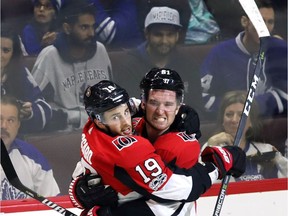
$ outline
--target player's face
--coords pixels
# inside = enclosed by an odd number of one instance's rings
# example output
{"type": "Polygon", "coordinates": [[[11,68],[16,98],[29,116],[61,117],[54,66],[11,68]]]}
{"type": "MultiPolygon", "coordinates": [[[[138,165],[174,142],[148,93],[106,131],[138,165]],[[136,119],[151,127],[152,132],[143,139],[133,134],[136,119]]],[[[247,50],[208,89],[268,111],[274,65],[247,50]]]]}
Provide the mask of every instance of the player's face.
{"type": "Polygon", "coordinates": [[[156,130],[160,131],[164,131],[168,129],[173,122],[178,111],[179,107],[179,106],[176,99],[176,92],[168,90],[150,90],[147,101],[142,103],[141,105],[143,109],[144,109],[146,114],[145,114],[148,125],[155,129],[156,130]]]}
{"type": "Polygon", "coordinates": [[[78,17],[78,21],[73,25],[70,34],[71,32],[71,37],[75,45],[85,46],[89,46],[93,43],[95,34],[95,19],[93,15],[89,14],[83,14],[85,15],[81,15],[78,17]]]}
{"type": "Polygon", "coordinates": [[[1,125],[1,138],[4,142],[7,148],[10,145],[16,137],[17,136],[20,125],[20,122],[18,113],[18,109],[14,105],[6,104],[1,104],[1,119],[0,117],[1,125]]]}
{"type": "MultiPolygon", "coordinates": [[[[273,8],[260,8],[259,10],[267,27],[269,32],[272,33],[272,32],[274,28],[275,18],[275,14],[273,8]]],[[[257,33],[255,28],[250,20],[248,20],[246,28],[246,31],[254,42],[259,43],[260,43],[260,41],[257,33]]]]}
{"type": "Polygon", "coordinates": [[[132,124],[130,111],[127,104],[123,104],[113,109],[106,111],[103,116],[104,120],[104,124],[109,127],[111,133],[115,134],[116,135],[131,135],[132,133],[132,124]]]}
{"type": "Polygon", "coordinates": [[[1,71],[7,66],[11,59],[13,54],[13,41],[11,39],[3,37],[1,37],[1,71]]]}
{"type": "Polygon", "coordinates": [[[166,55],[170,53],[176,45],[178,41],[179,35],[178,31],[174,26],[170,25],[154,25],[153,27],[152,25],[150,31],[145,33],[147,41],[148,41],[148,50],[158,55],[166,55]]]}
{"type": "MultiPolygon", "coordinates": [[[[237,130],[241,117],[244,106],[242,103],[234,103],[236,104],[232,104],[226,107],[223,118],[223,123],[224,131],[228,133],[232,136],[235,137],[237,130]]],[[[250,126],[251,128],[251,122],[249,117],[248,117],[245,128],[244,129],[243,133],[244,135],[250,126]]]]}
{"type": "Polygon", "coordinates": [[[36,4],[35,2],[34,9],[34,17],[36,21],[43,24],[48,23],[50,23],[55,17],[56,12],[50,0],[38,0],[36,4]]]}

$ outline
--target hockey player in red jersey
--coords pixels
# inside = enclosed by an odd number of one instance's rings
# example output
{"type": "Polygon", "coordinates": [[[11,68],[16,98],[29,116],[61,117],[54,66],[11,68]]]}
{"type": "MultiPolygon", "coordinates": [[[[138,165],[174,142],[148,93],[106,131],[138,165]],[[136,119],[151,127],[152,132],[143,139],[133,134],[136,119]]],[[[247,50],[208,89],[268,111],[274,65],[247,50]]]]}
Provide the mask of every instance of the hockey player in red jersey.
{"type": "MultiPolygon", "coordinates": [[[[162,68],[162,69],[154,68],[145,75],[140,84],[142,102],[141,107],[144,113],[144,117],[133,119],[134,134],[140,135],[148,139],[153,145],[157,154],[159,154],[165,163],[170,163],[173,161],[179,168],[190,168],[197,163],[200,152],[200,144],[196,138],[200,135],[198,114],[191,108],[186,105],[183,105],[184,95],[184,84],[178,73],[174,70],[162,68]],[[179,128],[178,119],[174,120],[180,110],[180,116],[186,115],[190,117],[191,123],[188,128],[179,128]],[[184,113],[183,107],[185,106],[186,112],[190,113],[184,113]]],[[[181,118],[178,114],[177,118],[181,118]]]]}
{"type": "MultiPolygon", "coordinates": [[[[223,154],[216,150],[210,151],[210,155],[219,155],[221,163],[217,163],[212,156],[207,158],[214,163],[220,169],[216,169],[210,162],[203,166],[197,163],[190,171],[174,169],[174,173],[168,168],[164,164],[160,157],[154,153],[155,150],[149,142],[141,137],[135,136],[127,136],[131,131],[131,119],[127,93],[118,86],[108,81],[103,81],[87,89],[85,93],[85,106],[90,118],[83,131],[81,147],[82,156],[82,165],[86,167],[86,172],[97,173],[101,176],[104,184],[109,184],[118,192],[119,202],[121,204],[128,200],[132,200],[141,197],[143,195],[160,203],[169,201],[179,202],[179,204],[165,210],[165,215],[169,212],[174,212],[180,205],[182,200],[189,201],[196,200],[211,184],[218,174],[223,175],[221,172],[232,171],[236,175],[240,175],[243,171],[245,165],[242,159],[246,157],[237,148],[229,149],[223,149],[226,154],[232,159],[232,153],[238,159],[233,161],[227,162],[223,159],[223,154]],[[139,193],[133,192],[131,188],[139,193]],[[212,173],[217,174],[213,177],[212,173]]],[[[84,203],[79,202],[73,193],[77,193],[77,188],[72,187],[81,181],[77,178],[71,185],[70,195],[71,199],[75,206],[87,208],[91,207],[84,203]]],[[[146,204],[144,215],[160,215],[153,212],[148,204],[146,204]]],[[[108,186],[104,191],[108,197],[113,193],[108,186]]],[[[95,212],[97,208],[93,208],[90,212],[95,212]]],[[[101,205],[101,203],[94,202],[94,205],[101,205]]],[[[91,198],[95,202],[95,194],[91,198]]],[[[151,200],[150,204],[157,204],[151,200]]],[[[103,190],[98,192],[103,195],[103,190]]],[[[101,197],[102,204],[104,199],[101,197]]]]}

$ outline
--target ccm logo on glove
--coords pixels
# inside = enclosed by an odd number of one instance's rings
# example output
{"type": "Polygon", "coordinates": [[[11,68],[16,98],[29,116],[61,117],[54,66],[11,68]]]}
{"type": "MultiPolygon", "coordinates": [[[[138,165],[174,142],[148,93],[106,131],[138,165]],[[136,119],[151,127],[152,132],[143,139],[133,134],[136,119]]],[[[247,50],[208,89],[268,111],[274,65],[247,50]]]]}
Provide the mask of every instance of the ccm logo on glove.
{"type": "Polygon", "coordinates": [[[231,158],[231,154],[230,156],[229,152],[225,151],[223,148],[216,146],[215,146],[220,152],[220,154],[221,152],[223,156],[225,161],[228,163],[232,163],[231,162],[229,158],[231,158]],[[228,155],[229,153],[229,157],[228,155]]]}

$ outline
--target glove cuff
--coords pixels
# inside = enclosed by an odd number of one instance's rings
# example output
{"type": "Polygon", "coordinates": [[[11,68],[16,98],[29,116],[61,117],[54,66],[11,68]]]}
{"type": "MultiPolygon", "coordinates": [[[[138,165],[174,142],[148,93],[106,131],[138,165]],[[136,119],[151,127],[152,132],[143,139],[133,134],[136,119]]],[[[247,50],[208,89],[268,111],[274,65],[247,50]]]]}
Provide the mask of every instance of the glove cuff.
{"type": "Polygon", "coordinates": [[[94,206],[94,207],[90,209],[87,213],[87,216],[97,216],[97,211],[101,208],[98,206],[94,206]]]}
{"type": "Polygon", "coordinates": [[[221,179],[226,175],[227,171],[229,171],[232,167],[233,163],[233,159],[230,153],[230,152],[223,148],[218,146],[212,146],[214,147],[207,146],[204,150],[201,155],[203,163],[204,162],[212,162],[217,167],[219,172],[219,177],[217,178],[221,179]]]}
{"type": "Polygon", "coordinates": [[[84,209],[83,205],[80,202],[77,198],[77,196],[75,190],[76,192],[76,186],[80,178],[82,178],[82,176],[80,176],[73,180],[72,181],[69,186],[68,194],[69,192],[69,197],[74,207],[81,208],[79,209],[84,209]]]}

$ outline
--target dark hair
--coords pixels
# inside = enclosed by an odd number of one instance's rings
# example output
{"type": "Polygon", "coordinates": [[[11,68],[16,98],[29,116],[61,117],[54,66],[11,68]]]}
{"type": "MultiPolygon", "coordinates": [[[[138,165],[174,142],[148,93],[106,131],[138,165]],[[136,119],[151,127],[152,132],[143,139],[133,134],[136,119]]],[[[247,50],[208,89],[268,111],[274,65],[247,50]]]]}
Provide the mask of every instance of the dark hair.
{"type": "Polygon", "coordinates": [[[13,30],[11,26],[6,23],[1,25],[1,38],[7,38],[11,40],[13,44],[13,53],[11,58],[9,62],[5,68],[5,72],[7,75],[7,81],[6,79],[7,86],[12,86],[15,90],[15,95],[17,95],[17,89],[20,87],[16,85],[21,82],[24,65],[23,67],[23,55],[20,43],[20,39],[18,34],[13,30]]]}
{"type": "MultiPolygon", "coordinates": [[[[220,105],[218,115],[217,124],[218,132],[223,131],[223,118],[225,111],[226,108],[231,105],[236,103],[240,103],[244,105],[246,101],[247,93],[246,91],[230,91],[225,94],[220,105]]],[[[250,141],[255,141],[259,139],[259,135],[262,125],[262,124],[259,118],[259,110],[258,105],[255,100],[252,103],[249,115],[252,127],[250,127],[247,131],[245,135],[246,139],[250,141]]]]}
{"type": "MultiPolygon", "coordinates": [[[[13,62],[13,64],[20,60],[22,59],[23,55],[20,42],[19,35],[13,29],[9,24],[5,23],[1,25],[1,38],[7,38],[12,40],[13,44],[13,54],[11,59],[13,62]],[[16,62],[14,62],[15,60],[16,62]]],[[[9,64],[10,66],[10,62],[11,62],[10,60],[9,64]]]]}
{"type": "Polygon", "coordinates": [[[20,117],[20,112],[22,105],[14,96],[8,95],[2,95],[0,100],[1,102],[1,104],[10,105],[12,105],[16,107],[18,111],[18,117],[19,121],[21,120],[20,117]]]}
{"type": "Polygon", "coordinates": [[[74,24],[78,21],[78,17],[85,14],[90,14],[94,16],[95,16],[96,10],[95,5],[92,3],[90,3],[86,0],[68,0],[63,7],[60,18],[62,23],[65,23],[74,24]]]}
{"type": "MultiPolygon", "coordinates": [[[[274,9],[272,2],[273,1],[267,0],[254,0],[258,8],[258,9],[265,8],[272,8],[274,9]]],[[[241,11],[241,15],[247,16],[246,12],[245,12],[241,6],[240,5],[241,11]]]]}
{"type": "MultiPolygon", "coordinates": [[[[56,14],[58,14],[61,8],[62,4],[62,2],[63,0],[58,1],[56,0],[49,0],[49,1],[53,7],[54,10],[56,14]]],[[[36,5],[40,3],[40,0],[33,0],[34,8],[35,6],[36,5]]]]}

